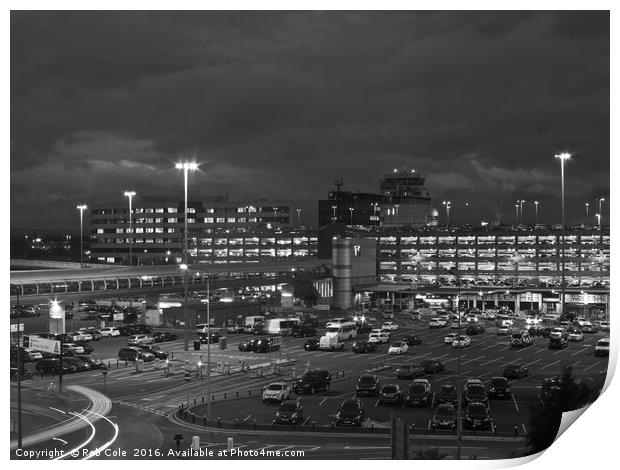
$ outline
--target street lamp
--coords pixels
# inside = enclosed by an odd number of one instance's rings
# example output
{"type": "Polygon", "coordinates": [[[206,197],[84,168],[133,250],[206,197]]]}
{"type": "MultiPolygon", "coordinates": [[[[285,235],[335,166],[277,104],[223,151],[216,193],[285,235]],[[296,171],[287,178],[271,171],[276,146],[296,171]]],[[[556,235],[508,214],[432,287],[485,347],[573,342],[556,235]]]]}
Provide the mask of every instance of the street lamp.
{"type": "Polygon", "coordinates": [[[517,202],[515,205],[516,223],[516,225],[519,225],[520,222],[519,217],[519,205],[517,202]]]}
{"type": "Polygon", "coordinates": [[[585,203],[586,213],[586,224],[589,217],[589,203],[587,202],[585,203]]]}
{"type": "Polygon", "coordinates": [[[80,268],[83,268],[83,213],[87,208],[86,204],[81,204],[77,206],[77,208],[80,212],[80,268]]]}
{"type": "Polygon", "coordinates": [[[399,225],[399,204],[395,204],[395,209],[396,221],[396,225],[399,225]]]}
{"type": "Polygon", "coordinates": [[[278,207],[273,207],[274,215],[274,226],[275,226],[277,215],[278,207]]]}
{"type": "Polygon", "coordinates": [[[301,215],[302,209],[298,208],[296,209],[297,213],[297,225],[300,226],[301,226],[301,215]]]}
{"type": "Polygon", "coordinates": [[[185,322],[184,326],[185,332],[184,350],[188,352],[188,340],[187,336],[188,324],[188,306],[187,308],[188,298],[187,268],[188,260],[188,204],[188,172],[197,170],[199,165],[194,162],[182,162],[175,165],[175,169],[183,170],[184,178],[184,248],[183,265],[185,266],[184,273],[184,300],[185,322]]]}
{"type": "Polygon", "coordinates": [[[520,200],[519,202],[520,206],[521,222],[521,224],[524,224],[525,219],[524,221],[523,210],[523,203],[527,201],[524,200],[520,200]]]}
{"type": "Polygon", "coordinates": [[[132,266],[132,248],[133,244],[132,225],[132,198],[136,195],[136,191],[124,191],[124,196],[128,198],[129,202],[129,232],[130,236],[129,251],[129,266],[132,266]]]}
{"type": "Polygon", "coordinates": [[[349,207],[351,222],[351,226],[353,226],[353,213],[355,209],[353,207],[349,207]]]}
{"type": "Polygon", "coordinates": [[[446,210],[446,221],[448,227],[450,224],[450,212],[451,202],[449,201],[445,201],[445,200],[441,203],[445,206],[446,210]]]}
{"type": "Polygon", "coordinates": [[[602,202],[605,201],[605,198],[600,198],[598,199],[599,207],[599,214],[602,218],[602,202]]]}
{"type": "Polygon", "coordinates": [[[562,315],[564,314],[565,302],[565,193],[564,170],[564,165],[565,161],[571,158],[571,154],[565,152],[554,156],[560,160],[561,168],[561,186],[562,208],[562,252],[561,267],[562,271],[561,276],[562,287],[561,300],[561,310],[562,315]]]}
{"type": "Polygon", "coordinates": [[[335,205],[330,206],[332,207],[333,211],[333,215],[332,220],[334,221],[338,220],[336,218],[336,212],[337,206],[335,205]]]}
{"type": "Polygon", "coordinates": [[[535,209],[535,225],[538,225],[538,213],[539,201],[534,201],[535,209]]]}
{"type": "Polygon", "coordinates": [[[600,231],[601,229],[601,215],[602,214],[598,213],[596,214],[595,214],[597,218],[597,223],[600,231]]]}

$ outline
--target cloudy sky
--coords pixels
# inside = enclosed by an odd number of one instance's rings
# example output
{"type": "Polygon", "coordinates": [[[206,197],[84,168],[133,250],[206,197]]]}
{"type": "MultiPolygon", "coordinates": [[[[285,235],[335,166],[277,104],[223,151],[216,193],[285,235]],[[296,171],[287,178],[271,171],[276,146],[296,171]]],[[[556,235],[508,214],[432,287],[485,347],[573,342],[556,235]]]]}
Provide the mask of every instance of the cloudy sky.
{"type": "MultiPolygon", "coordinates": [[[[610,176],[609,139],[609,15],[605,12],[294,12],[78,12],[12,12],[11,19],[11,229],[79,230],[78,202],[124,200],[120,192],[130,188],[142,194],[182,193],[182,176],[172,167],[180,158],[196,158],[202,170],[191,177],[190,194],[229,194],[232,199],[263,197],[289,199],[303,208],[326,196],[335,176],[343,176],[345,190],[378,191],[379,177],[395,165],[408,165],[427,175],[427,187],[435,200],[451,199],[453,221],[493,219],[498,198],[506,221],[514,217],[514,199],[541,200],[540,221],[559,223],[560,166],[553,154],[569,150],[575,157],[566,166],[567,222],[581,222],[585,214],[584,202],[608,195],[610,176]],[[471,204],[467,216],[464,202],[471,204]]],[[[533,216],[533,206],[526,203],[525,217],[533,216]]]]}

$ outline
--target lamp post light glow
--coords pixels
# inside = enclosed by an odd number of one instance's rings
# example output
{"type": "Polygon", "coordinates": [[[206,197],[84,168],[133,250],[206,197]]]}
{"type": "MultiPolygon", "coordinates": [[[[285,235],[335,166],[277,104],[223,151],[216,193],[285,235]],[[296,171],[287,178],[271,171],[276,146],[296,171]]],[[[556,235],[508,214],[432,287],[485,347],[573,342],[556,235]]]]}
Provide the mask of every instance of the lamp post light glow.
{"type": "Polygon", "coordinates": [[[136,191],[126,191],[122,194],[129,199],[129,237],[130,235],[129,242],[129,266],[132,266],[132,249],[133,243],[132,220],[132,198],[136,195],[136,191]]]}
{"type": "Polygon", "coordinates": [[[561,187],[562,209],[562,252],[561,267],[562,271],[561,276],[562,287],[561,298],[561,314],[564,315],[565,301],[565,193],[564,170],[564,165],[565,161],[571,158],[570,154],[565,152],[554,156],[560,160],[561,168],[561,187]]]}
{"type": "Polygon", "coordinates": [[[183,171],[184,177],[184,239],[183,262],[185,269],[183,269],[184,275],[184,311],[185,315],[184,327],[185,333],[184,350],[188,352],[188,340],[187,336],[188,324],[188,283],[187,281],[188,249],[188,175],[189,171],[194,171],[198,169],[198,165],[194,162],[183,162],[175,164],[175,168],[183,171]]]}
{"type": "Polygon", "coordinates": [[[301,226],[301,215],[302,209],[298,208],[296,209],[297,215],[297,225],[300,226],[301,226]]]}
{"type": "Polygon", "coordinates": [[[446,200],[442,201],[442,203],[445,207],[446,209],[446,223],[448,227],[450,224],[450,213],[451,201],[445,201],[446,200]]]}
{"type": "Polygon", "coordinates": [[[83,268],[83,213],[87,208],[86,204],[81,204],[77,206],[77,208],[80,212],[80,268],[83,268]]]}
{"type": "Polygon", "coordinates": [[[535,225],[538,225],[538,213],[539,201],[534,201],[535,209],[535,225]]]}
{"type": "Polygon", "coordinates": [[[600,230],[601,228],[601,215],[602,214],[598,213],[596,214],[595,214],[597,218],[597,223],[599,227],[600,230]]]}
{"type": "Polygon", "coordinates": [[[521,224],[524,224],[523,205],[523,203],[527,201],[524,200],[520,200],[519,202],[520,206],[521,224]]]}
{"type": "Polygon", "coordinates": [[[586,213],[586,222],[587,224],[587,220],[589,217],[589,203],[587,202],[585,203],[586,213]]]}
{"type": "Polygon", "coordinates": [[[515,205],[516,223],[516,225],[519,225],[519,205],[518,203],[516,204],[515,205]]]}
{"type": "MultiPolygon", "coordinates": [[[[600,217],[602,218],[602,202],[605,201],[605,198],[599,198],[598,200],[599,206],[599,210],[598,212],[600,217]]],[[[600,226],[600,221],[599,224],[600,226]]]]}
{"type": "Polygon", "coordinates": [[[273,207],[274,215],[274,226],[275,226],[277,215],[278,207],[273,207]]]}
{"type": "Polygon", "coordinates": [[[334,221],[338,220],[336,218],[336,212],[337,206],[335,205],[330,206],[332,207],[333,211],[333,215],[332,220],[334,221]]]}
{"type": "Polygon", "coordinates": [[[353,226],[353,213],[355,209],[353,207],[349,207],[351,223],[351,226],[353,226]]]}

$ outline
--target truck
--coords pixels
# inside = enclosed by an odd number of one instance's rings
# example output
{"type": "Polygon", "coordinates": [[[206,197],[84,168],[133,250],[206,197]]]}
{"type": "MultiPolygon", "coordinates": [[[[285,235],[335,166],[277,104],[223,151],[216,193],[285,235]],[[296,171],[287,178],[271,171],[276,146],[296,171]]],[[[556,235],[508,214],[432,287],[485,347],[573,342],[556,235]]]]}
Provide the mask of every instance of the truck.
{"type": "Polygon", "coordinates": [[[344,349],[344,343],[336,336],[321,336],[319,343],[319,350],[325,351],[329,350],[344,349]]]}
{"type": "Polygon", "coordinates": [[[261,331],[258,333],[262,333],[262,327],[264,320],[264,316],[248,316],[245,318],[244,329],[244,333],[256,333],[256,330],[260,328],[261,331]]]}
{"type": "Polygon", "coordinates": [[[288,336],[292,334],[293,328],[301,323],[298,318],[277,318],[273,319],[269,319],[265,321],[263,329],[264,333],[269,334],[274,334],[288,336]]]}
{"type": "Polygon", "coordinates": [[[254,346],[254,352],[262,353],[274,351],[281,349],[282,343],[282,336],[271,336],[269,337],[265,337],[258,340],[254,346]]]}

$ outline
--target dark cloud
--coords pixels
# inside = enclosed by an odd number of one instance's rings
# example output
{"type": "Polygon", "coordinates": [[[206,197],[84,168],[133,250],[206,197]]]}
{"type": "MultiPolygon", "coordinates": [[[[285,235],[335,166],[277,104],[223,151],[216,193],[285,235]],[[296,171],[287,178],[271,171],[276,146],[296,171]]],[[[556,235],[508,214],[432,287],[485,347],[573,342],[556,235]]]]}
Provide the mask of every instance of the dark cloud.
{"type": "Polygon", "coordinates": [[[459,221],[458,201],[467,198],[479,218],[494,218],[498,197],[505,213],[511,215],[515,199],[541,199],[541,220],[555,221],[559,199],[559,166],[552,155],[568,149],[576,156],[567,166],[567,208],[569,221],[581,218],[584,203],[609,183],[609,13],[599,12],[21,12],[11,14],[11,221],[13,228],[34,227],[64,228],[74,223],[75,201],[114,200],[125,187],[145,192],[179,192],[181,183],[171,166],[181,155],[195,155],[203,166],[192,182],[204,193],[228,193],[233,197],[282,197],[305,204],[325,196],[335,175],[344,177],[346,189],[377,191],[379,177],[394,165],[409,164],[427,175],[427,187],[436,199],[449,198],[455,203],[454,220],[459,221]]]}

